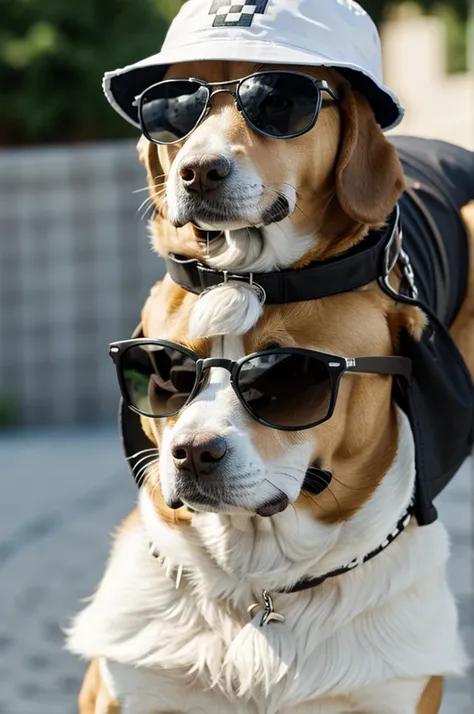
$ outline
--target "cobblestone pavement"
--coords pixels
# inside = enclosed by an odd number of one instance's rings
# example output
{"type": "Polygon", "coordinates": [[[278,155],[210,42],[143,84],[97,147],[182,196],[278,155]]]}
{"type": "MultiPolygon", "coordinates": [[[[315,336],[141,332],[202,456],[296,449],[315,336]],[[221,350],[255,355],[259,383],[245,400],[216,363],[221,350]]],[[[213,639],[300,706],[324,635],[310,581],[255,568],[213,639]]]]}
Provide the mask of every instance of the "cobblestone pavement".
{"type": "MultiPolygon", "coordinates": [[[[62,630],[79,606],[80,600],[91,594],[102,573],[113,529],[133,505],[136,495],[131,480],[125,471],[115,428],[74,432],[21,432],[0,436],[0,714],[75,714],[76,696],[85,666],[64,651],[62,630]]],[[[471,481],[473,466],[468,461],[439,504],[442,517],[451,532],[453,555],[450,565],[450,578],[459,600],[463,633],[474,656],[474,607],[472,565],[471,481]]],[[[449,683],[442,714],[471,714],[474,710],[473,677],[449,683]]]]}

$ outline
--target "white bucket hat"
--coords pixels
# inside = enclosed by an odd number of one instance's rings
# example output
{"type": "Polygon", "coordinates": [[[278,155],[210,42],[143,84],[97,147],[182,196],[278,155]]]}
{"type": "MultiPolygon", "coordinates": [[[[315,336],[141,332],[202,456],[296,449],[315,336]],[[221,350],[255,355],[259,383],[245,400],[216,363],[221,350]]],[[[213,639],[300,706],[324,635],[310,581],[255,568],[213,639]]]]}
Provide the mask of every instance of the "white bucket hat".
{"type": "Polygon", "coordinates": [[[127,67],[105,74],[103,84],[107,99],[118,113],[135,126],[139,127],[137,107],[133,105],[134,99],[148,87],[162,79],[170,65],[180,62],[213,60],[246,61],[258,63],[334,67],[350,81],[353,87],[365,94],[373,109],[378,122],[385,131],[396,126],[403,118],[404,110],[397,96],[383,84],[381,43],[377,29],[370,17],[355,0],[188,0],[174,19],[164,43],[161,52],[127,67]]]}

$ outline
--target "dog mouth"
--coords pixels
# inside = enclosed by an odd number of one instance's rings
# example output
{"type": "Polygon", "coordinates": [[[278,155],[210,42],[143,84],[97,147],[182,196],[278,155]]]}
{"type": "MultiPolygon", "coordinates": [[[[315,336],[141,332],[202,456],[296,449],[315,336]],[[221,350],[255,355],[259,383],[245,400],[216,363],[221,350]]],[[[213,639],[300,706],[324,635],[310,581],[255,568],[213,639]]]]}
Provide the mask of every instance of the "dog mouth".
{"type": "Polygon", "coordinates": [[[174,495],[167,504],[171,509],[176,509],[185,505],[190,509],[194,511],[217,513],[221,513],[227,510],[236,508],[239,506],[231,501],[233,499],[226,499],[224,494],[218,497],[214,495],[207,494],[200,492],[195,489],[179,489],[179,495],[174,495]]]}
{"type": "Polygon", "coordinates": [[[290,204],[286,196],[280,195],[269,208],[265,209],[262,215],[262,224],[265,226],[281,222],[290,215],[290,204]]]}
{"type": "Polygon", "coordinates": [[[185,214],[174,221],[175,227],[181,227],[189,223],[198,231],[197,238],[202,235],[202,239],[207,241],[219,238],[223,231],[244,229],[268,226],[282,221],[289,216],[291,212],[290,203],[286,197],[279,195],[272,203],[261,211],[257,220],[253,220],[234,209],[230,209],[228,204],[224,205],[213,202],[207,202],[203,200],[197,202],[193,199],[193,205],[189,207],[185,214]]]}
{"type": "Polygon", "coordinates": [[[224,237],[224,231],[208,231],[198,227],[198,226],[192,224],[192,228],[197,241],[202,244],[206,246],[224,237]]]}
{"type": "Polygon", "coordinates": [[[192,510],[208,512],[221,513],[230,510],[241,509],[265,518],[268,518],[284,511],[290,505],[290,500],[288,496],[282,492],[257,507],[253,508],[238,502],[228,494],[224,492],[218,494],[214,493],[206,492],[195,487],[181,486],[173,496],[167,502],[168,507],[175,509],[179,508],[185,505],[192,510]]]}
{"type": "Polygon", "coordinates": [[[267,502],[261,506],[256,510],[257,515],[267,518],[282,512],[289,506],[289,499],[287,495],[282,493],[282,494],[267,502]]]}

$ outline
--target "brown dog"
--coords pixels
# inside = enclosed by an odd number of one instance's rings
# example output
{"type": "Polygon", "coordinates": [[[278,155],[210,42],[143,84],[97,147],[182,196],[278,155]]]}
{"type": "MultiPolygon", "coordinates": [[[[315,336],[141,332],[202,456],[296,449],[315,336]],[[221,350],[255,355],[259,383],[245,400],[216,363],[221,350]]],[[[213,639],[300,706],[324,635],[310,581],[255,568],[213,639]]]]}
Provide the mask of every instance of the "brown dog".
{"type": "MultiPolygon", "coordinates": [[[[465,661],[457,638],[454,606],[443,575],[447,551],[445,532],[439,522],[421,530],[413,523],[387,551],[362,567],[308,592],[275,595],[274,606],[287,620],[262,632],[245,614],[260,590],[278,590],[308,574],[326,573],[377,546],[404,510],[413,488],[413,444],[407,424],[392,401],[392,378],[379,375],[351,375],[341,381],[335,412],[329,421],[302,432],[275,431],[249,418],[233,394],[228,378],[219,369],[181,414],[158,420],[142,418],[143,429],[160,450],[160,461],[149,467],[138,510],[119,533],[105,577],[90,607],[77,619],[70,646],[84,656],[94,657],[80,697],[80,714],[108,714],[122,710],[137,714],[244,714],[346,714],[437,714],[441,704],[443,675],[461,673],[465,661]],[[219,455],[218,479],[206,490],[203,471],[196,467],[192,486],[182,481],[183,461],[214,453],[216,437],[225,439],[225,456],[219,455]],[[302,477],[312,463],[337,475],[329,487],[317,496],[308,494],[302,477]],[[267,520],[259,516],[281,494],[291,506],[267,520]],[[177,591],[166,575],[184,566],[184,581],[177,591]],[[153,560],[146,550],[150,540],[160,552],[163,562],[153,560]],[[173,508],[178,492],[180,499],[192,507],[173,508]],[[211,505],[196,504],[196,489],[211,505]]],[[[159,148],[143,139],[138,146],[158,213],[151,227],[157,252],[198,258],[214,268],[240,272],[259,272],[302,266],[347,250],[384,223],[406,185],[394,146],[386,140],[367,101],[334,70],[299,68],[326,81],[339,92],[339,101],[325,106],[315,130],[286,143],[252,133],[226,94],[216,98],[209,116],[183,144],[159,148]],[[216,156],[231,162],[232,170],[218,189],[205,187],[216,156]],[[189,191],[190,175],[198,190],[189,191]]],[[[176,343],[200,355],[237,360],[275,345],[318,350],[328,354],[359,357],[397,355],[399,331],[404,327],[419,339],[426,321],[419,309],[391,301],[374,283],[361,290],[309,302],[260,308],[246,287],[230,284],[199,298],[166,279],[153,289],[142,314],[143,335],[176,343]]],[[[474,207],[471,203],[462,212],[470,243],[469,287],[450,332],[474,375],[474,207]]],[[[190,76],[216,82],[242,77],[257,69],[252,64],[215,62],[175,65],[168,76],[190,76]]],[[[394,270],[393,285],[401,279],[394,270]]]]}

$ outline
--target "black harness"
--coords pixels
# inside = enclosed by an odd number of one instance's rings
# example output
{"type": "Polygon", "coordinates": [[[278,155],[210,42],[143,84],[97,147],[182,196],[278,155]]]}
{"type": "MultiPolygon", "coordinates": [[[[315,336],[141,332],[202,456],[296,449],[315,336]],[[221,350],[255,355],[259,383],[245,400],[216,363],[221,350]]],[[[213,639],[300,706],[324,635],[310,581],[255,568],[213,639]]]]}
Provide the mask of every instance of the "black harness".
{"type": "MultiPolygon", "coordinates": [[[[447,485],[472,449],[474,441],[474,386],[464,361],[448,331],[461,306],[467,283],[468,247],[466,232],[460,214],[460,208],[474,198],[474,154],[444,143],[407,138],[393,139],[403,164],[409,187],[382,230],[372,232],[359,244],[347,251],[326,261],[315,262],[305,268],[250,275],[236,274],[214,270],[196,260],[173,255],[167,260],[168,273],[177,284],[196,295],[232,279],[257,285],[267,304],[284,304],[316,299],[357,289],[376,281],[393,300],[419,307],[427,315],[429,324],[419,342],[406,331],[400,336],[400,353],[412,359],[413,377],[409,384],[404,380],[394,379],[394,398],[409,419],[414,436],[416,455],[416,490],[414,503],[402,520],[413,511],[420,525],[428,525],[438,518],[433,501],[447,485]],[[398,263],[403,277],[399,294],[391,288],[388,277],[398,263]]],[[[139,417],[122,404],[121,409],[121,429],[124,447],[133,474],[142,450],[153,447],[142,430],[139,417]]],[[[348,566],[314,581],[304,581],[298,589],[313,587],[327,578],[352,569],[348,566]]],[[[331,474],[326,474],[326,485],[330,480],[331,474]]]]}

